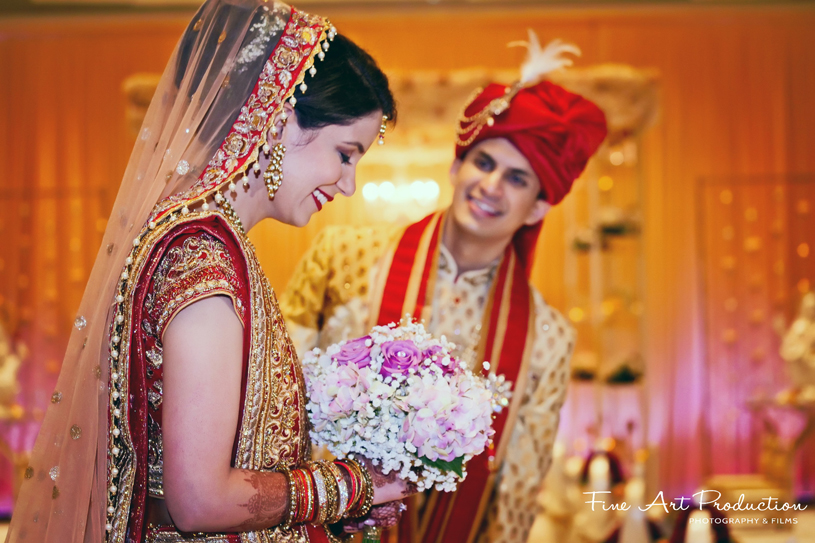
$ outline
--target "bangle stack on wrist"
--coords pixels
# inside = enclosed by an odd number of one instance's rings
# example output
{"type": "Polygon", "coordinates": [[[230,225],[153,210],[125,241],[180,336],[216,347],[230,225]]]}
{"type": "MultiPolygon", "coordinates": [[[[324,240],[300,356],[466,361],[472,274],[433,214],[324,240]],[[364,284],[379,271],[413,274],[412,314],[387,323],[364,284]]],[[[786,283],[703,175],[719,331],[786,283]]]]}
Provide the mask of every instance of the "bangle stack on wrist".
{"type": "Polygon", "coordinates": [[[373,504],[373,486],[370,474],[365,466],[352,459],[333,462],[323,461],[309,463],[305,468],[291,469],[283,465],[277,470],[286,477],[289,494],[288,507],[281,527],[288,530],[292,525],[301,523],[332,524],[344,518],[356,518],[367,514],[373,504]]]}

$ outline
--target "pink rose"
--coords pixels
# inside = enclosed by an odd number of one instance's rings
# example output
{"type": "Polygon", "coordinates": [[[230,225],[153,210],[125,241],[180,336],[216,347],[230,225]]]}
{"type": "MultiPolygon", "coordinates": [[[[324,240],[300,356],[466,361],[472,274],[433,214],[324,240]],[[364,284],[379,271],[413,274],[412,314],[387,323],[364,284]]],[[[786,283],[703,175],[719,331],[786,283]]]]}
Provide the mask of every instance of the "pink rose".
{"type": "Polygon", "coordinates": [[[386,376],[406,373],[411,368],[415,367],[423,360],[422,353],[413,342],[404,340],[398,340],[394,341],[386,342],[381,345],[381,350],[383,357],[383,364],[381,369],[381,373],[386,376]]]}
{"type": "Polygon", "coordinates": [[[360,368],[368,367],[371,363],[370,348],[366,345],[366,341],[370,340],[370,336],[365,336],[347,342],[341,346],[339,351],[333,358],[341,365],[353,364],[360,368]]]}

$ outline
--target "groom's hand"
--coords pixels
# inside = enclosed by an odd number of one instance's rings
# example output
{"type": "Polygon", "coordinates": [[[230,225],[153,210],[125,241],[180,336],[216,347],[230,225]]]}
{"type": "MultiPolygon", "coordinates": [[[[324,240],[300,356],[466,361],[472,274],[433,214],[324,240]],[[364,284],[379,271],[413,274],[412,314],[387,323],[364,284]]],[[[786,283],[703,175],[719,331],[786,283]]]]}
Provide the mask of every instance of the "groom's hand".
{"type": "Polygon", "coordinates": [[[396,471],[392,471],[387,474],[382,473],[380,467],[373,465],[371,461],[365,458],[359,459],[370,472],[374,488],[374,505],[383,504],[400,500],[417,492],[417,488],[415,483],[401,479],[396,471]]]}
{"type": "Polygon", "coordinates": [[[369,513],[362,517],[357,519],[349,519],[343,522],[343,530],[347,533],[357,533],[362,531],[367,528],[376,527],[385,529],[396,525],[406,507],[403,501],[394,501],[374,506],[369,513]]]}

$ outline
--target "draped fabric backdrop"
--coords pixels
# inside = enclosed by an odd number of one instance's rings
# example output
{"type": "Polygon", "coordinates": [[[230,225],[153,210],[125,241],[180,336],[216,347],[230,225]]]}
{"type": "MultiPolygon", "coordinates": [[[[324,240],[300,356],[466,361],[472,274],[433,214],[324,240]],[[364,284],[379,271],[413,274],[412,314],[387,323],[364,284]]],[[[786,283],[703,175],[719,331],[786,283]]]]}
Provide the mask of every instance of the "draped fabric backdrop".
{"type": "MultiPolygon", "coordinates": [[[[794,175],[758,175],[703,178],[698,187],[698,240],[700,251],[700,277],[704,283],[702,313],[706,332],[705,405],[710,414],[705,432],[715,436],[716,454],[707,459],[706,468],[715,473],[751,470],[769,450],[776,432],[785,444],[792,444],[805,428],[805,415],[793,409],[789,400],[779,400],[779,391],[788,391],[792,386],[786,364],[779,354],[782,337],[798,314],[801,299],[815,281],[815,262],[810,253],[815,244],[815,221],[812,217],[815,203],[815,175],[794,175]],[[725,388],[718,386],[722,381],[730,384],[725,388]],[[726,424],[710,424],[721,420],[726,424]]],[[[800,461],[791,473],[799,482],[799,490],[805,490],[815,471],[815,441],[799,452],[800,461]]]]}
{"type": "MultiPolygon", "coordinates": [[[[646,182],[644,231],[646,252],[645,347],[649,410],[648,441],[658,452],[660,489],[671,495],[692,492],[714,464],[718,472],[756,469],[719,451],[717,429],[734,423],[705,411],[706,386],[725,392],[738,384],[731,374],[707,371],[704,353],[701,293],[694,227],[695,207],[694,185],[700,177],[815,172],[815,20],[815,10],[805,7],[718,8],[692,7],[582,10],[450,9],[338,11],[327,14],[340,30],[368,48],[386,69],[457,69],[474,66],[508,70],[519,65],[524,51],[505,48],[507,42],[524,38],[530,26],[545,40],[558,37],[578,43],[584,51],[578,65],[618,62],[660,71],[662,117],[645,136],[640,152],[646,182]]],[[[189,16],[0,19],[0,197],[0,317],[32,353],[20,375],[25,388],[19,400],[34,423],[46,405],[61,362],[62,351],[130,149],[121,82],[136,72],[160,73],[189,16]]],[[[322,226],[342,222],[360,224],[370,220],[360,194],[331,204],[302,230],[266,223],[252,235],[273,285],[282,290],[299,257],[322,226]]],[[[547,220],[533,278],[551,304],[563,310],[564,219],[557,208],[547,220]]],[[[23,423],[11,433],[21,448],[34,438],[23,423]]],[[[379,178],[376,168],[362,165],[358,184],[379,178]]],[[[738,447],[757,447],[753,434],[726,433],[739,439],[738,447]]],[[[812,472],[800,481],[804,490],[815,490],[812,472]]],[[[10,490],[10,466],[4,467],[6,497],[10,490]]],[[[443,178],[441,202],[450,194],[443,178]]]]}

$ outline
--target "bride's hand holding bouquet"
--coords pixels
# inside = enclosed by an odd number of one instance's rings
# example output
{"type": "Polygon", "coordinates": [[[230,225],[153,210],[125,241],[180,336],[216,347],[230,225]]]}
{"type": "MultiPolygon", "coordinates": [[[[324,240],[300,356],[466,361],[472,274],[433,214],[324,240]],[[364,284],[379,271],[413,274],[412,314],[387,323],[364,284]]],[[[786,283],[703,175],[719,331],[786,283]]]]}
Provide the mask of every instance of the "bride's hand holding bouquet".
{"type": "MultiPolygon", "coordinates": [[[[395,500],[411,493],[431,488],[452,492],[466,476],[466,462],[489,447],[494,431],[491,427],[493,414],[507,405],[510,385],[502,376],[476,374],[452,355],[454,345],[443,339],[433,338],[420,323],[408,321],[400,325],[377,326],[366,336],[330,346],[324,351],[314,350],[304,356],[304,367],[309,399],[307,407],[312,424],[311,438],[315,444],[324,446],[338,458],[353,457],[367,460],[377,481],[377,501],[381,501],[383,492],[392,493],[395,500]]],[[[490,364],[483,362],[485,372],[490,364]]]]}

